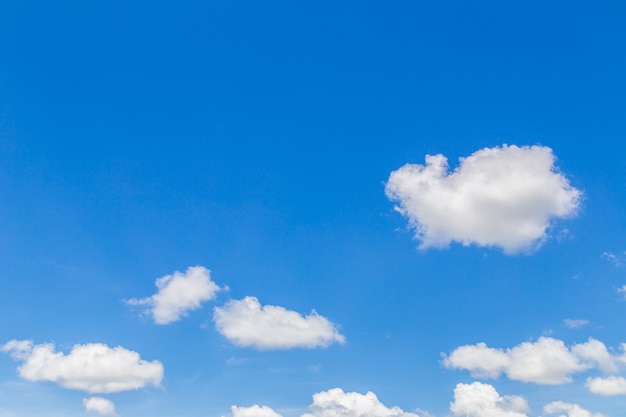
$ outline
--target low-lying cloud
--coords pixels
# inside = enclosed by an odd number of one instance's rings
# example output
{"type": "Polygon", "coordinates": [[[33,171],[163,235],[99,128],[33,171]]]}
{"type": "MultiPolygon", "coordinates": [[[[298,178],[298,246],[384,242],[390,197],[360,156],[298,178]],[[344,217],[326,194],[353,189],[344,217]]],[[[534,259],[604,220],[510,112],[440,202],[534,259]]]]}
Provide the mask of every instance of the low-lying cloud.
{"type": "Polygon", "coordinates": [[[548,414],[559,414],[559,417],[608,417],[601,413],[593,413],[583,408],[577,404],[567,403],[560,401],[555,401],[543,407],[544,412],[548,414]]]}
{"type": "Polygon", "coordinates": [[[100,397],[92,397],[83,399],[83,405],[86,411],[102,415],[109,416],[116,416],[115,407],[113,402],[107,399],[100,397]]]}
{"type": "Polygon", "coordinates": [[[567,347],[563,341],[547,337],[541,337],[535,342],[525,342],[507,350],[488,347],[485,343],[462,346],[456,349],[448,356],[444,357],[443,363],[447,368],[468,370],[474,377],[489,378],[496,378],[503,373],[513,380],[551,385],[568,383],[572,381],[572,374],[596,368],[608,373],[613,373],[619,371],[619,366],[625,362],[625,355],[617,356],[611,354],[603,343],[595,339],[591,338],[586,342],[567,347]]]}
{"type": "Polygon", "coordinates": [[[529,410],[527,402],[523,397],[517,396],[501,396],[492,385],[477,382],[469,384],[457,384],[454,391],[454,400],[450,406],[450,410],[455,416],[464,417],[526,417],[529,410]]]}
{"type": "MultiPolygon", "coordinates": [[[[299,417],[434,417],[429,413],[418,408],[412,412],[403,410],[398,406],[389,407],[382,403],[372,391],[364,394],[356,392],[346,392],[340,388],[334,388],[313,394],[313,401],[309,406],[309,412],[303,414],[299,417]]],[[[516,395],[501,395],[492,385],[479,382],[457,384],[454,390],[453,400],[450,404],[450,416],[459,417],[529,417],[531,413],[526,398],[516,395]]],[[[560,401],[554,401],[544,407],[544,413],[551,414],[561,413],[558,417],[608,417],[599,413],[592,413],[577,404],[568,403],[560,401]]],[[[268,406],[253,405],[249,407],[231,406],[232,417],[283,417],[268,406]]]]}
{"type": "Polygon", "coordinates": [[[111,393],[138,389],[149,385],[160,386],[164,372],[163,365],[157,360],[149,362],[142,359],[138,353],[119,346],[112,348],[106,345],[98,343],[80,344],[74,345],[68,354],[55,351],[55,346],[51,343],[33,345],[33,341],[21,341],[13,340],[2,346],[2,351],[10,354],[16,360],[24,362],[18,367],[18,373],[21,378],[31,382],[44,381],[54,382],[64,388],[80,390],[92,393],[111,393]]]}
{"type": "Polygon", "coordinates": [[[372,391],[365,394],[361,394],[357,392],[345,392],[340,388],[335,388],[327,391],[320,392],[313,395],[313,403],[309,406],[310,412],[301,416],[304,417],[333,417],[337,416],[348,417],[419,417],[417,414],[406,412],[396,406],[389,408],[382,403],[372,391]]]}
{"type": "Polygon", "coordinates": [[[231,409],[232,417],[282,417],[282,416],[270,408],[266,406],[253,405],[249,407],[244,407],[232,406],[231,409]]]}

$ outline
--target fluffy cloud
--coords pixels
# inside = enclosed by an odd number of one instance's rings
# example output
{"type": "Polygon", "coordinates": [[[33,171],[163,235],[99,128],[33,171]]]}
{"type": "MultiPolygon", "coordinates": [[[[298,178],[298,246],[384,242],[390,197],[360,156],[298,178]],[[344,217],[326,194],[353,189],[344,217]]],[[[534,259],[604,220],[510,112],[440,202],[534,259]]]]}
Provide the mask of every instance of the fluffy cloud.
{"type": "Polygon", "coordinates": [[[468,345],[462,346],[456,349],[447,357],[445,357],[443,363],[448,368],[469,370],[474,377],[487,378],[496,378],[510,365],[510,358],[508,353],[501,350],[502,349],[489,348],[486,344],[481,342],[475,345],[468,345]]]}
{"type": "Polygon", "coordinates": [[[558,417],[606,417],[606,415],[599,413],[593,413],[581,407],[577,404],[563,403],[565,402],[557,401],[544,406],[544,412],[550,414],[555,414],[560,413],[558,417]]]}
{"type": "Polygon", "coordinates": [[[518,396],[500,396],[493,386],[477,382],[470,384],[457,384],[454,391],[454,401],[450,406],[450,410],[455,416],[470,417],[527,417],[528,407],[526,400],[518,396]]]}
{"type": "Polygon", "coordinates": [[[254,405],[250,407],[241,407],[233,406],[231,407],[232,417],[283,417],[267,406],[262,406],[254,405]]]}
{"type": "MultiPolygon", "coordinates": [[[[372,392],[362,394],[355,392],[345,392],[339,388],[327,390],[313,395],[313,402],[309,407],[311,413],[305,413],[300,417],[427,417],[433,417],[429,413],[418,410],[414,413],[404,411],[398,407],[389,408],[379,401],[376,395],[372,392]]],[[[528,417],[529,409],[526,399],[520,396],[501,396],[492,385],[476,382],[469,384],[458,383],[454,391],[454,401],[449,405],[453,416],[464,417],[528,417]]],[[[561,417],[608,417],[600,413],[593,413],[576,404],[555,401],[545,406],[542,411],[547,414],[557,414],[561,417]]],[[[254,405],[250,407],[231,406],[232,417],[283,417],[267,406],[254,405]]]]}
{"type": "Polygon", "coordinates": [[[339,416],[346,417],[419,417],[417,414],[405,412],[398,407],[389,408],[379,401],[376,395],[372,392],[368,392],[364,395],[356,392],[344,392],[340,387],[326,391],[317,393],[313,397],[313,402],[309,407],[311,412],[303,415],[302,417],[335,417],[339,416]]]}
{"type": "Polygon", "coordinates": [[[325,347],[335,342],[342,343],[346,340],[329,320],[313,311],[306,316],[279,306],[267,305],[263,307],[255,297],[247,297],[241,300],[232,300],[222,307],[215,308],[213,319],[219,332],[233,343],[239,346],[251,346],[261,349],[286,349],[300,347],[304,348],[325,347]]]}
{"type": "Polygon", "coordinates": [[[94,412],[101,415],[105,415],[116,416],[115,407],[113,402],[107,399],[99,397],[91,397],[83,399],[83,406],[87,412],[94,412]]]}
{"type": "Polygon", "coordinates": [[[14,359],[24,361],[18,369],[19,376],[28,381],[47,381],[54,382],[65,388],[81,390],[91,393],[110,393],[137,389],[150,385],[159,386],[163,377],[163,365],[157,361],[148,362],[140,358],[139,354],[119,346],[111,348],[103,344],[95,343],[74,345],[68,355],[55,351],[54,345],[50,343],[35,345],[30,341],[17,341],[13,340],[3,345],[2,350],[11,354],[14,359]]]}
{"type": "Polygon", "coordinates": [[[131,299],[126,302],[131,305],[145,306],[147,313],[151,315],[157,324],[168,324],[178,320],[192,310],[199,309],[203,302],[213,299],[220,288],[210,279],[210,271],[206,268],[201,266],[189,267],[185,273],[176,271],[171,275],[167,275],[156,280],[158,292],[150,297],[139,299],[131,299]]]}
{"type": "Polygon", "coordinates": [[[454,172],[449,172],[447,158],[442,155],[426,155],[426,165],[408,164],[391,173],[385,189],[388,198],[397,203],[396,209],[409,219],[409,223],[416,231],[416,238],[421,241],[421,248],[443,247],[454,241],[464,245],[497,246],[509,254],[526,250],[538,245],[544,239],[551,220],[555,218],[570,216],[576,213],[581,193],[570,185],[567,179],[554,169],[555,158],[550,148],[540,146],[522,147],[504,145],[500,147],[482,149],[460,160],[460,165],[454,172]]]}
{"type": "Polygon", "coordinates": [[[614,376],[603,378],[600,377],[594,378],[588,378],[585,385],[589,391],[595,394],[606,396],[626,395],[626,379],[622,377],[614,376]]]}
{"type": "Polygon", "coordinates": [[[589,324],[589,320],[579,319],[565,319],[563,322],[565,326],[571,329],[575,329],[580,328],[589,324]]]}
{"type": "Polygon", "coordinates": [[[621,358],[615,357],[609,353],[605,345],[596,339],[590,338],[587,343],[573,345],[570,351],[582,360],[608,373],[613,373],[619,370],[618,362],[621,358]]]}
{"type": "Polygon", "coordinates": [[[512,380],[542,384],[559,384],[571,382],[571,374],[593,368],[598,368],[606,372],[616,372],[618,368],[618,362],[624,359],[610,355],[605,345],[600,341],[590,338],[587,342],[575,345],[569,348],[560,340],[541,336],[536,342],[525,342],[510,349],[493,349],[483,343],[463,346],[456,349],[448,356],[444,358],[443,365],[449,368],[469,370],[476,377],[496,378],[503,372],[512,380]]]}

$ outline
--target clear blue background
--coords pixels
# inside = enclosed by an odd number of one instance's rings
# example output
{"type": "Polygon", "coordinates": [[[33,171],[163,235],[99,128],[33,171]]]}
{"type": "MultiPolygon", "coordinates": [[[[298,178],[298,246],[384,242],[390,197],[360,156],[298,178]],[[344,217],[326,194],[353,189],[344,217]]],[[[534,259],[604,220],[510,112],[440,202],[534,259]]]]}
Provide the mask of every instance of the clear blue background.
{"type": "MultiPolygon", "coordinates": [[[[602,259],[602,252],[626,250],[626,164],[624,156],[626,97],[626,4],[620,1],[588,2],[229,1],[145,2],[0,1],[0,306],[0,343],[13,339],[32,339],[37,343],[53,341],[65,352],[75,343],[100,342],[136,350],[146,359],[164,362],[164,388],[109,395],[123,416],[226,416],[231,405],[266,404],[288,417],[300,414],[316,392],[335,387],[362,392],[373,390],[385,404],[445,415],[456,383],[473,381],[469,374],[443,369],[439,356],[461,345],[482,342],[505,348],[547,333],[573,344],[592,336],[615,348],[625,340],[626,307],[614,290],[625,283],[624,270],[602,259]],[[506,256],[497,250],[459,247],[419,252],[403,219],[383,194],[389,173],[406,163],[423,163],[425,154],[444,153],[454,166],[460,156],[502,144],[541,144],[553,148],[559,168],[584,195],[580,216],[557,225],[570,231],[566,239],[552,239],[533,255],[506,256]],[[348,344],[320,350],[265,352],[233,347],[212,328],[211,309],[229,298],[248,296],[304,313],[313,309],[340,325],[348,344]],[[231,290],[181,322],[158,327],[137,317],[122,300],[153,294],[155,278],[198,264],[213,270],[213,279],[231,290]],[[587,318],[592,324],[574,331],[562,326],[565,318],[587,318]]],[[[82,416],[82,392],[65,391],[52,384],[18,382],[14,361],[0,356],[0,409],[21,416],[82,416]]],[[[503,380],[494,382],[500,393],[525,395],[536,413],[549,400],[570,401],[614,416],[626,406],[624,398],[601,398],[588,393],[581,383],[546,388],[503,380]]]]}

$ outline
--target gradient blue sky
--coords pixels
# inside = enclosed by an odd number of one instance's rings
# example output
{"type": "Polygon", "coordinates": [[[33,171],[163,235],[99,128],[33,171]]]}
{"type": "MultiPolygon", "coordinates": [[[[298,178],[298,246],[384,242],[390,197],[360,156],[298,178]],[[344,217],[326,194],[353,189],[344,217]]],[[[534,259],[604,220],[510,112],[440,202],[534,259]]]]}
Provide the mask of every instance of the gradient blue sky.
{"type": "MultiPolygon", "coordinates": [[[[615,355],[626,338],[626,304],[619,290],[626,282],[626,164],[624,156],[626,133],[626,7],[623,2],[536,2],[280,1],[96,2],[74,1],[40,2],[0,2],[0,317],[0,345],[16,339],[51,344],[66,355],[75,344],[101,343],[111,347],[121,346],[165,367],[161,386],[98,395],[114,402],[119,416],[229,417],[230,406],[266,405],[286,417],[303,415],[316,393],[338,387],[347,392],[375,392],[381,402],[413,413],[418,407],[438,417],[448,416],[456,384],[491,383],[500,394],[526,397],[532,416],[541,416],[544,404],[559,400],[616,417],[626,409],[626,395],[600,396],[585,389],[586,378],[607,376],[593,369],[573,375],[573,382],[548,386],[513,379],[474,377],[467,370],[447,368],[442,360],[461,346],[482,343],[505,350],[547,335],[570,346],[597,338],[615,355]],[[424,164],[426,155],[444,154],[454,170],[462,157],[506,144],[550,147],[556,159],[554,171],[582,193],[576,214],[552,220],[542,246],[511,255],[496,247],[453,243],[443,248],[418,249],[420,241],[384,192],[390,174],[406,164],[424,164]],[[324,347],[269,350],[238,346],[215,329],[213,309],[248,296],[304,315],[314,310],[334,324],[346,341],[324,347]],[[126,301],[155,294],[155,279],[198,265],[211,269],[211,280],[225,289],[177,322],[160,326],[126,301]],[[588,320],[581,328],[568,328],[565,319],[588,320]]],[[[83,399],[93,395],[45,381],[28,381],[18,374],[19,361],[0,353],[0,417],[84,416],[83,399]]]]}

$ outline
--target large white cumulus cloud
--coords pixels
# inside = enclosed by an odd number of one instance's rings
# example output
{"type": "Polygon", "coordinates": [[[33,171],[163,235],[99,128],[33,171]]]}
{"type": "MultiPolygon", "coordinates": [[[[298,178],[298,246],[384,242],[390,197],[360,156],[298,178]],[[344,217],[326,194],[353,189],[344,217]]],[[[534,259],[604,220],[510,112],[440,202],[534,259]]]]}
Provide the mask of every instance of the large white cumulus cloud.
{"type": "Polygon", "coordinates": [[[492,385],[475,382],[470,384],[457,384],[454,393],[454,401],[450,406],[450,410],[455,416],[466,417],[527,417],[528,405],[524,398],[517,396],[501,396],[492,385]]]}
{"type": "Polygon", "coordinates": [[[110,393],[138,389],[149,385],[160,386],[164,371],[163,366],[159,361],[147,361],[142,359],[138,353],[119,346],[112,348],[106,345],[98,343],[80,344],[74,345],[67,355],[61,352],[56,352],[54,345],[50,343],[34,345],[31,341],[14,341],[7,342],[2,348],[3,351],[11,354],[14,359],[24,361],[18,369],[19,376],[28,381],[47,381],[54,382],[65,388],[81,390],[91,393],[110,393]]]}
{"type": "Polygon", "coordinates": [[[545,238],[552,219],[576,214],[581,192],[572,187],[564,176],[554,169],[555,158],[550,148],[542,146],[504,146],[482,149],[461,160],[458,168],[450,173],[447,158],[442,155],[426,155],[426,165],[408,164],[391,173],[385,189],[388,198],[398,203],[396,209],[409,219],[409,223],[416,231],[416,236],[421,242],[421,247],[443,247],[454,241],[467,245],[492,246],[501,247],[506,253],[513,253],[533,248],[545,238]]]}
{"type": "Polygon", "coordinates": [[[496,378],[503,372],[511,379],[515,380],[540,384],[560,384],[572,382],[572,374],[594,368],[607,372],[616,372],[623,361],[623,357],[611,355],[603,343],[595,339],[591,338],[586,342],[567,347],[563,341],[547,337],[541,337],[535,342],[525,342],[507,350],[488,347],[485,343],[462,346],[454,350],[449,356],[445,357],[443,362],[446,367],[451,368],[469,370],[475,377],[496,378]]]}
{"type": "Polygon", "coordinates": [[[314,311],[305,316],[279,306],[266,305],[262,306],[256,297],[246,297],[241,300],[231,300],[225,306],[215,308],[213,317],[217,330],[233,343],[239,346],[251,346],[261,349],[280,349],[325,347],[333,343],[342,343],[346,340],[339,332],[335,325],[325,318],[314,311]]]}
{"type": "Polygon", "coordinates": [[[158,292],[150,297],[138,299],[134,298],[127,302],[132,305],[145,306],[147,311],[157,324],[168,324],[178,320],[192,310],[200,308],[203,302],[213,299],[220,288],[211,280],[210,270],[201,266],[189,267],[185,273],[177,271],[171,275],[167,275],[156,280],[158,292]]]}

